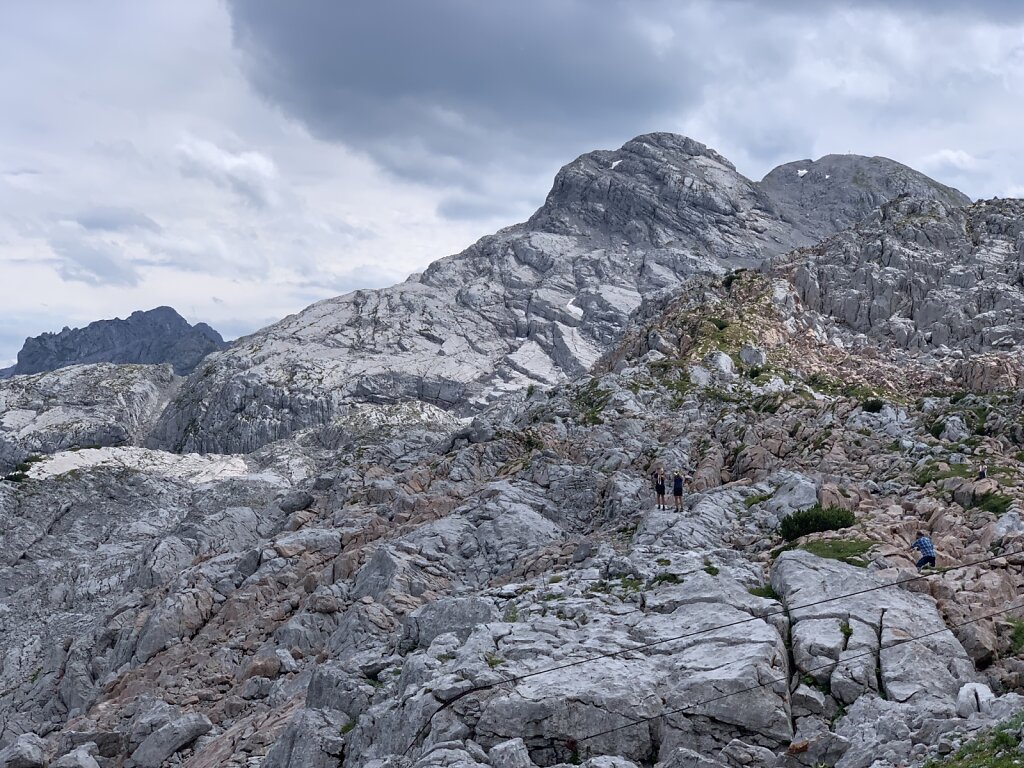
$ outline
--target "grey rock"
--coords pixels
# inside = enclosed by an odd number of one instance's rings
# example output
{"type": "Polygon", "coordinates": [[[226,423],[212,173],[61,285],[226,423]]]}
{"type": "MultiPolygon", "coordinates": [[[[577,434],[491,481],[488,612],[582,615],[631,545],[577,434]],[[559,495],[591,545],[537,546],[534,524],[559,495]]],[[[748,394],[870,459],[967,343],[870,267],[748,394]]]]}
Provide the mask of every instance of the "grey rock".
{"type": "Polygon", "coordinates": [[[964,440],[972,434],[960,416],[954,415],[945,420],[940,439],[951,442],[959,442],[964,440]]]}
{"type": "Polygon", "coordinates": [[[53,372],[22,376],[0,381],[0,472],[7,472],[30,455],[50,454],[64,450],[97,446],[135,445],[144,441],[153,425],[181,382],[167,366],[116,366],[109,363],[62,368],[53,372]]]}
{"type": "Polygon", "coordinates": [[[445,598],[429,604],[413,612],[404,623],[404,631],[403,644],[408,648],[418,647],[425,648],[438,636],[445,633],[454,633],[464,641],[477,625],[497,620],[498,615],[494,604],[484,598],[445,598]]]}
{"type": "Polygon", "coordinates": [[[368,682],[366,677],[352,672],[335,662],[329,662],[314,669],[308,688],[306,700],[308,708],[317,709],[329,709],[341,711],[352,721],[358,720],[359,716],[369,705],[374,689],[368,682]]]}
{"type": "Polygon", "coordinates": [[[710,353],[703,361],[706,366],[713,371],[727,375],[734,373],[734,363],[731,357],[727,353],[719,351],[710,353]]]}
{"type": "Polygon", "coordinates": [[[750,345],[743,345],[740,350],[739,355],[741,361],[744,365],[752,367],[763,366],[767,363],[767,355],[764,350],[750,345]]]}
{"type": "Polygon", "coordinates": [[[768,482],[778,483],[778,488],[766,505],[771,512],[781,518],[787,516],[793,512],[814,506],[818,500],[818,486],[814,480],[802,474],[785,470],[777,473],[770,478],[768,482]]]}
{"type": "Polygon", "coordinates": [[[159,768],[165,760],[193,742],[200,736],[210,731],[213,725],[205,715],[194,713],[176,719],[159,728],[147,737],[131,755],[132,762],[141,768],[159,768]]]}
{"type": "Polygon", "coordinates": [[[497,744],[490,749],[488,753],[490,764],[495,768],[535,768],[524,742],[520,737],[497,744]]]}
{"type": "Polygon", "coordinates": [[[966,718],[976,713],[986,713],[990,710],[995,698],[990,688],[986,685],[979,683],[968,683],[961,688],[956,698],[956,712],[959,717],[966,718]]]}
{"type": "Polygon", "coordinates": [[[71,752],[63,756],[50,764],[50,768],[100,768],[99,764],[94,756],[97,748],[94,743],[90,743],[78,747],[71,752]]]}
{"type": "Polygon", "coordinates": [[[308,509],[314,502],[314,498],[310,493],[299,490],[290,492],[279,501],[279,505],[282,511],[286,514],[290,514],[308,509]]]}
{"type": "Polygon", "coordinates": [[[726,768],[725,764],[693,750],[683,747],[678,747],[671,752],[666,759],[657,762],[657,768],[726,768]]]}
{"type": "MultiPolygon", "coordinates": [[[[968,352],[1012,349],[1024,341],[1020,319],[1024,314],[1024,288],[1017,279],[1020,223],[1024,217],[1024,202],[1017,200],[983,201],[963,208],[933,199],[900,198],[883,205],[879,213],[855,228],[837,236],[796,264],[795,256],[780,260],[792,270],[792,279],[804,304],[872,337],[890,339],[902,347],[920,351],[953,344],[968,352]]],[[[961,372],[961,379],[980,387],[991,387],[990,373],[973,369],[961,372]]],[[[1020,364],[1004,378],[1011,384],[1019,379],[1020,364]]]]}
{"type": "Polygon", "coordinates": [[[899,191],[929,192],[960,205],[967,200],[918,174],[905,183],[888,183],[903,166],[854,156],[837,161],[856,184],[866,176],[867,188],[855,186],[836,198],[792,194],[783,170],[758,184],[742,177],[724,157],[686,137],[657,133],[637,137],[618,150],[588,153],[562,168],[543,207],[526,222],[485,238],[462,253],[436,262],[400,285],[377,291],[362,291],[321,302],[254,335],[211,359],[192,375],[172,408],[166,410],[151,444],[182,451],[250,451],[302,429],[336,423],[357,402],[390,403],[413,399],[464,415],[474,415],[505,396],[534,386],[550,386],[587,371],[620,337],[632,312],[645,300],[697,273],[752,266],[850,225],[899,191]]]}
{"type": "Polygon", "coordinates": [[[0,751],[0,768],[45,768],[46,764],[45,755],[45,743],[40,737],[33,733],[27,733],[19,736],[8,746],[0,751]]]}
{"type": "Polygon", "coordinates": [[[337,768],[346,742],[341,734],[341,728],[347,724],[342,715],[329,711],[302,709],[292,718],[284,732],[267,754],[262,768],[337,768]]]}

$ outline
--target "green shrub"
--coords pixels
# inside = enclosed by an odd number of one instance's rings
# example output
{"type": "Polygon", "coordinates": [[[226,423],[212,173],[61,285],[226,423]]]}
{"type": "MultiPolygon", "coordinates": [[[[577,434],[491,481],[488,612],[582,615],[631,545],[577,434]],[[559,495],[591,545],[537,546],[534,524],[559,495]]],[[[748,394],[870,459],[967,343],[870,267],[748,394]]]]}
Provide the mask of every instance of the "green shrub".
{"type": "Polygon", "coordinates": [[[494,669],[499,666],[505,664],[506,660],[492,653],[488,653],[484,655],[484,659],[490,669],[494,669]]]}
{"type": "Polygon", "coordinates": [[[682,583],[682,579],[674,573],[663,572],[656,575],[651,581],[651,585],[658,585],[664,583],[678,584],[682,583]]]}
{"type": "Polygon", "coordinates": [[[842,539],[818,540],[805,543],[800,548],[822,558],[838,560],[859,567],[866,567],[868,563],[862,556],[868,552],[875,542],[867,540],[855,539],[846,540],[842,539]]]}
{"type": "Polygon", "coordinates": [[[709,322],[710,322],[718,329],[716,330],[722,331],[729,327],[730,323],[724,319],[718,318],[709,318],[709,322]]]}
{"type": "Polygon", "coordinates": [[[766,584],[759,587],[753,587],[748,589],[748,592],[753,595],[758,597],[780,601],[780,597],[773,589],[770,584],[766,584]]]}
{"type": "Polygon", "coordinates": [[[15,471],[5,476],[3,479],[7,481],[16,483],[20,483],[28,479],[28,475],[22,471],[15,471]]]}
{"type": "Polygon", "coordinates": [[[1007,512],[1013,500],[1012,498],[998,493],[989,493],[980,498],[976,506],[985,511],[990,512],[997,516],[1001,516],[1007,512]]]}
{"type": "Polygon", "coordinates": [[[866,412],[871,413],[878,413],[885,407],[885,402],[877,398],[868,398],[861,402],[862,409],[866,412]]]}
{"type": "Polygon", "coordinates": [[[838,508],[822,508],[819,504],[807,509],[795,511],[782,520],[780,527],[780,533],[786,541],[792,541],[800,537],[811,533],[842,529],[852,526],[855,522],[855,517],[852,511],[838,508]]]}
{"type": "Polygon", "coordinates": [[[1024,648],[1024,619],[1010,618],[1009,622],[1011,626],[1010,643],[1010,653],[1017,656],[1024,648]]]}
{"type": "Polygon", "coordinates": [[[982,497],[979,507],[984,510],[993,513],[996,517],[1001,516],[1007,513],[1014,501],[1012,497],[997,493],[989,493],[982,497]]]}

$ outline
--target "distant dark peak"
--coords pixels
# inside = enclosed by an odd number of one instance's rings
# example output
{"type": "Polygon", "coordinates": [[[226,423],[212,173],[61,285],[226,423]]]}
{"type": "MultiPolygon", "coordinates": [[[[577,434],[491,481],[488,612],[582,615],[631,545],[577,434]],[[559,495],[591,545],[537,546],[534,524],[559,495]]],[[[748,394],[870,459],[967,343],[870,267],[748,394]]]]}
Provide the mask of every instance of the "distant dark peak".
{"type": "Polygon", "coordinates": [[[871,157],[849,154],[831,154],[814,161],[809,159],[787,163],[770,171],[758,185],[778,207],[782,216],[800,229],[809,237],[816,240],[860,222],[879,206],[901,195],[937,200],[952,206],[963,206],[972,202],[966,195],[900,163],[884,157],[871,157]]]}
{"type": "Polygon", "coordinates": [[[148,311],[135,311],[125,319],[100,320],[81,328],[65,328],[59,333],[48,332],[26,340],[15,366],[0,372],[0,377],[45,372],[76,364],[107,362],[121,364],[171,364],[178,375],[187,375],[210,353],[227,347],[220,334],[203,322],[193,326],[171,307],[162,306],[148,311]]]}

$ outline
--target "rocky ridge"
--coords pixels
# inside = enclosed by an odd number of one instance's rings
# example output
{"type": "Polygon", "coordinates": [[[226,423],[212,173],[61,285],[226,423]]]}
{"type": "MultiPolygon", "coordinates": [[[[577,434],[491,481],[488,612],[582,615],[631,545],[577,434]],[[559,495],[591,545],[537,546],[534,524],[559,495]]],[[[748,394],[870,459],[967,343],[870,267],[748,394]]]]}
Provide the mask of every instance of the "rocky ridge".
{"type": "Polygon", "coordinates": [[[202,359],[212,352],[223,349],[227,346],[219,333],[205,323],[190,324],[170,307],[159,307],[152,310],[133,312],[128,318],[96,321],[82,328],[64,328],[60,333],[46,333],[27,339],[18,354],[16,365],[0,371],[0,378],[53,371],[70,365],[96,363],[137,364],[170,364],[177,375],[186,375],[192,372],[202,359]]]}
{"type": "MultiPolygon", "coordinates": [[[[1024,402],[1019,391],[1022,362],[1010,346],[989,344],[982,327],[1014,324],[1015,302],[941,344],[927,343],[925,318],[913,315],[920,287],[896,272],[925,259],[910,247],[930,225],[899,199],[851,232],[755,269],[711,263],[670,290],[649,291],[580,375],[511,392],[470,416],[385,389],[353,397],[277,442],[234,456],[183,454],[126,446],[58,453],[31,464],[22,483],[0,483],[0,617],[14,630],[0,635],[0,765],[358,767],[455,766],[501,768],[585,764],[593,768],[778,766],[896,768],[953,752],[967,737],[1021,709],[1024,563],[1024,402]],[[840,242],[864,239],[903,216],[888,247],[913,252],[879,274],[867,256],[844,292],[889,281],[896,321],[857,327],[832,303],[812,303],[799,259],[828,268],[840,242]],[[853,526],[782,542],[778,526],[788,515],[815,505],[851,511],[853,526]],[[658,466],[685,469],[691,480],[682,514],[654,508],[649,473],[658,466]],[[907,544],[920,527],[931,532],[946,570],[916,580],[907,544]],[[917,340],[891,332],[902,312],[923,328],[917,340]],[[990,477],[973,478],[983,460],[990,477]]],[[[1017,257],[994,226],[971,253],[997,277],[1017,257]]],[[[584,231],[602,216],[589,193],[573,193],[581,202],[556,226],[584,231]]],[[[272,344],[282,359],[297,341],[282,336],[272,344]]],[[[580,171],[616,162],[595,152],[580,171]]],[[[924,292],[952,290],[939,274],[924,292]]],[[[273,366],[250,372],[250,387],[273,366]]],[[[686,212],[663,227],[685,227],[686,212]]]]}
{"type": "Polygon", "coordinates": [[[827,161],[859,179],[857,196],[817,193],[833,183],[782,168],[759,183],[746,179],[722,156],[692,139],[661,133],[637,137],[618,150],[585,154],[559,171],[544,206],[527,222],[486,237],[462,253],[438,261],[400,285],[378,291],[361,291],[324,301],[236,343],[231,350],[212,357],[193,374],[155,432],[151,445],[172,450],[249,451],[301,429],[324,424],[354,403],[418,399],[466,416],[481,411],[497,400],[530,385],[548,386],[582,374],[615,343],[642,299],[673,287],[693,274],[754,266],[768,257],[817,240],[869,214],[879,202],[904,191],[957,203],[967,198],[889,160],[851,156],[827,161]],[[792,185],[806,185],[816,191],[797,196],[792,185]]]}
{"type": "Polygon", "coordinates": [[[52,372],[20,376],[0,381],[0,472],[8,472],[18,464],[33,456],[88,447],[130,445],[142,442],[182,382],[167,365],[117,365],[101,364],[65,367],[52,372]]]}

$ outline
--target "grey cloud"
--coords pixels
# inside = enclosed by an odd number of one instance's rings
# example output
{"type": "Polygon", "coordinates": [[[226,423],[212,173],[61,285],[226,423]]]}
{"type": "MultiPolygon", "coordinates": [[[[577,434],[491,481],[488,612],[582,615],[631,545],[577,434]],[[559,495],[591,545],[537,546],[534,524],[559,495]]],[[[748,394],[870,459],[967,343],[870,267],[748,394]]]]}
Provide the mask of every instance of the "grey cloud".
{"type": "Polygon", "coordinates": [[[613,147],[639,133],[695,126],[694,136],[748,164],[740,169],[755,175],[796,157],[850,150],[848,125],[864,138],[854,150],[884,153],[891,132],[909,132],[940,121],[954,129],[977,118],[964,105],[1006,91],[1002,66],[962,57],[930,32],[939,24],[954,37],[970,24],[976,39],[1024,18],[1024,3],[994,0],[968,4],[947,0],[869,1],[733,0],[698,2],[599,0],[525,0],[513,3],[434,2],[344,3],[310,0],[283,5],[272,0],[229,0],[235,46],[243,53],[249,80],[265,98],[305,124],[317,136],[355,147],[398,176],[455,190],[437,209],[448,220],[484,218],[523,196],[527,176],[551,172],[572,156],[599,147],[613,147]],[[812,72],[821,65],[828,74],[815,81],[812,72]]]}
{"type": "Polygon", "coordinates": [[[110,207],[96,207],[79,214],[75,219],[80,226],[89,231],[96,231],[117,232],[136,229],[157,232],[161,231],[160,225],[150,217],[132,208],[110,207]]]}
{"type": "Polygon", "coordinates": [[[439,184],[449,183],[472,188],[481,165],[499,159],[507,169],[510,157],[531,156],[534,160],[566,157],[665,123],[670,111],[697,98],[706,74],[671,27],[645,20],[635,4],[617,0],[568,0],[555,4],[540,0],[496,4],[446,0],[428,3],[339,3],[317,0],[285,5],[269,0],[230,2],[236,45],[245,53],[250,80],[265,97],[297,116],[319,137],[345,142],[369,153],[380,164],[403,177],[439,184]]]}
{"type": "Polygon", "coordinates": [[[57,257],[56,269],[61,277],[66,280],[86,283],[92,285],[110,285],[133,286],[139,283],[140,275],[129,260],[111,244],[91,242],[81,239],[64,237],[50,241],[50,247],[57,257]]]}
{"type": "Polygon", "coordinates": [[[528,216],[532,212],[530,203],[495,198],[488,195],[483,194],[476,196],[461,195],[445,197],[438,205],[437,212],[440,217],[453,221],[469,221],[499,218],[509,219],[528,216]]]}

